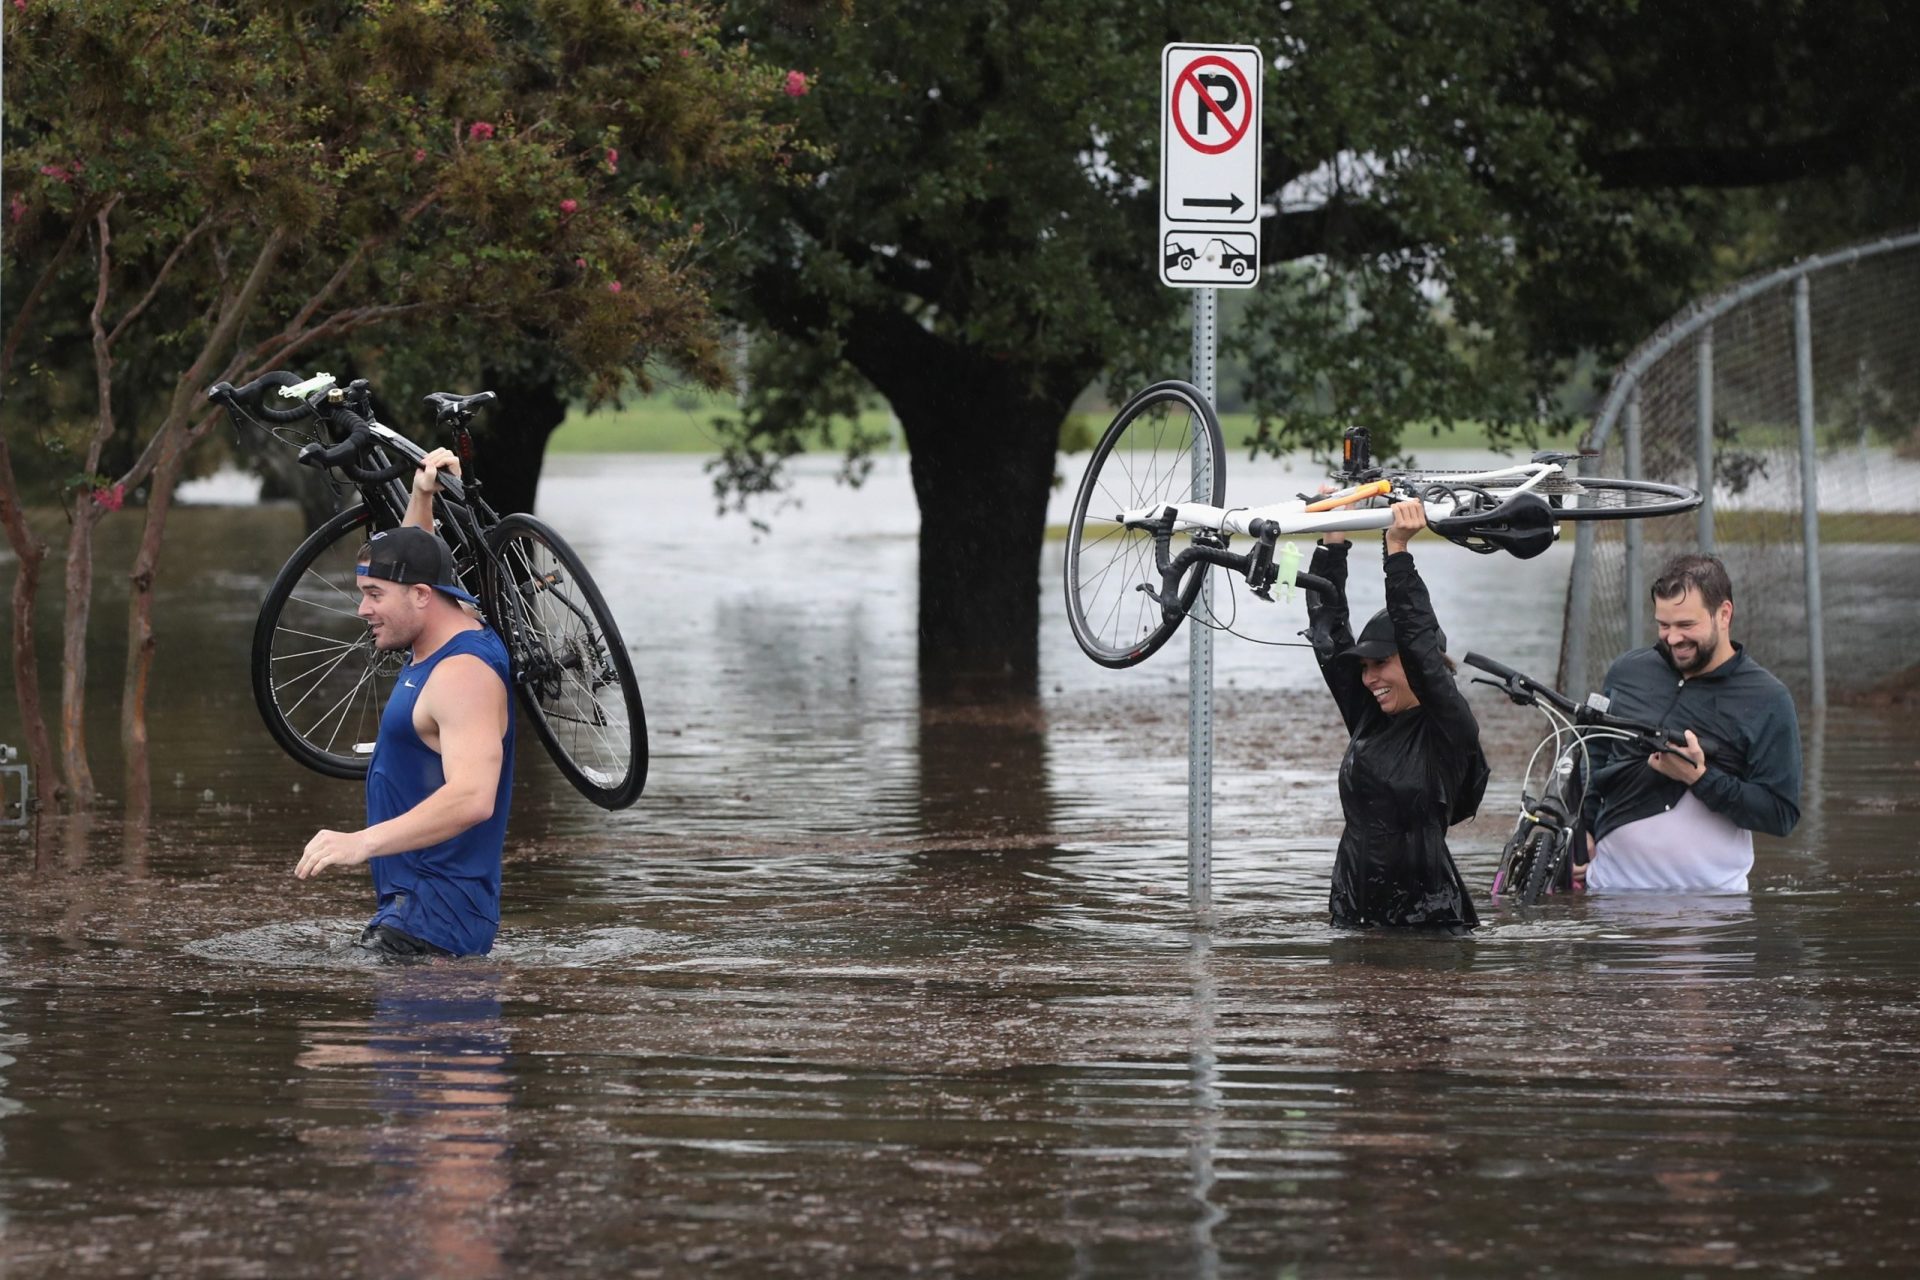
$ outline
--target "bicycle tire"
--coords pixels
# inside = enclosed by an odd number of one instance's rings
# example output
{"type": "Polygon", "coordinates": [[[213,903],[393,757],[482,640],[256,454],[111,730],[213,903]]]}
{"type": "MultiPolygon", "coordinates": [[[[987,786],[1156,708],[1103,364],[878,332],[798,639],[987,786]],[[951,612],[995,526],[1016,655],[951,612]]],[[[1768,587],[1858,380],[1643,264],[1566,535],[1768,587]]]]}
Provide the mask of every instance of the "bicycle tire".
{"type": "Polygon", "coordinates": [[[1563,830],[1542,826],[1529,841],[1536,846],[1531,853],[1521,894],[1522,906],[1535,906],[1549,888],[1558,872],[1560,862],[1565,852],[1565,842],[1560,838],[1563,830]]]}
{"type": "Polygon", "coordinates": [[[1539,827],[1524,817],[1516,826],[1502,850],[1490,891],[1492,897],[1512,896],[1515,886],[1524,883],[1529,865],[1528,838],[1539,827]]]}
{"type": "Polygon", "coordinates": [[[649,762],[644,708],[632,665],[614,618],[579,556],[549,525],[527,514],[506,515],[486,536],[493,555],[483,586],[483,607],[505,641],[512,660],[516,690],[550,758],[578,792],[610,811],[630,806],[644,790],[649,762]]]}
{"type": "Polygon", "coordinates": [[[357,616],[359,594],[354,570],[357,553],[373,526],[373,517],[366,505],[356,505],[336,514],[309,535],[286,561],[268,590],[256,622],[251,655],[251,681],[256,705],[271,736],[295,761],[326,776],[351,780],[365,777],[385,700],[407,655],[376,650],[366,623],[357,616]]]}
{"type": "MultiPolygon", "coordinates": [[[[1703,500],[1697,489],[1661,482],[1604,477],[1570,476],[1547,481],[1535,490],[1548,500],[1556,521],[1569,522],[1656,518],[1693,512],[1703,500]]],[[[1446,484],[1470,472],[1434,472],[1395,473],[1391,477],[1416,488],[1425,483],[1446,484]]],[[[1478,483],[1472,487],[1484,488],[1497,499],[1522,482],[1512,478],[1506,482],[1478,483]]]]}
{"type": "Polygon", "coordinates": [[[1094,662],[1115,669],[1133,666],[1156,652],[1178,629],[1203,587],[1205,567],[1195,567],[1178,591],[1180,613],[1169,620],[1159,604],[1135,588],[1143,583],[1159,589],[1152,535],[1091,514],[1094,502],[1124,510],[1194,500],[1193,470],[1203,463],[1211,477],[1205,502],[1220,506],[1225,488],[1222,435],[1217,417],[1202,392],[1187,382],[1171,380],[1150,385],[1122,406],[1094,449],[1072,506],[1063,574],[1068,619],[1077,643],[1094,662]]]}

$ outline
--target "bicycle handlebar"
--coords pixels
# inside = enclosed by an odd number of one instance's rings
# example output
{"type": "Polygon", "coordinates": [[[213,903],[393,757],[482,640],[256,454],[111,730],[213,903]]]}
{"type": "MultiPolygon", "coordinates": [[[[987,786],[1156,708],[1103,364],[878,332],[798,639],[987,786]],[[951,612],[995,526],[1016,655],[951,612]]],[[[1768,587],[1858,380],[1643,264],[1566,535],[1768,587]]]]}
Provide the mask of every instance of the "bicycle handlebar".
{"type": "MultiPolygon", "coordinates": [[[[333,445],[308,444],[299,451],[298,462],[321,469],[336,469],[356,484],[377,485],[407,477],[418,468],[420,452],[416,446],[390,434],[383,441],[391,445],[397,440],[413,453],[377,469],[359,466],[359,460],[383,440],[374,432],[374,424],[329,388],[316,391],[292,408],[277,408],[268,403],[270,391],[304,384],[299,374],[273,370],[238,388],[224,381],[208,389],[207,397],[224,405],[237,426],[243,404],[274,422],[288,423],[311,417],[321,418],[340,437],[333,445]]],[[[477,408],[497,399],[492,391],[465,396],[436,392],[425,397],[442,420],[454,418],[462,422],[477,408]]],[[[452,474],[442,477],[441,493],[452,502],[465,502],[464,486],[452,474]]],[[[364,381],[346,388],[347,399],[358,393],[364,405],[364,381]]]]}
{"type": "Polygon", "coordinates": [[[308,445],[299,454],[300,463],[324,469],[336,467],[351,480],[361,484],[379,484],[411,474],[418,467],[413,459],[403,458],[383,468],[361,468],[356,460],[371,447],[374,438],[371,424],[358,413],[342,404],[332,406],[329,418],[334,425],[346,429],[346,437],[332,446],[308,445]]]}
{"type": "Polygon", "coordinates": [[[247,404],[273,422],[289,423],[320,414],[320,408],[310,400],[302,400],[295,408],[277,408],[267,403],[266,391],[296,385],[303,381],[299,375],[285,371],[274,371],[265,374],[237,389],[223,381],[210,388],[207,393],[209,399],[224,403],[232,416],[239,404],[247,404]]]}
{"type": "Polygon", "coordinates": [[[1496,680],[1483,682],[1500,687],[1515,704],[1529,706],[1542,699],[1553,705],[1579,726],[1613,730],[1630,735],[1642,745],[1653,751],[1679,751],[1684,746],[1668,738],[1663,728],[1616,716],[1590,705],[1577,704],[1554,688],[1484,655],[1469,651],[1462,657],[1465,663],[1496,676],[1496,680]]]}

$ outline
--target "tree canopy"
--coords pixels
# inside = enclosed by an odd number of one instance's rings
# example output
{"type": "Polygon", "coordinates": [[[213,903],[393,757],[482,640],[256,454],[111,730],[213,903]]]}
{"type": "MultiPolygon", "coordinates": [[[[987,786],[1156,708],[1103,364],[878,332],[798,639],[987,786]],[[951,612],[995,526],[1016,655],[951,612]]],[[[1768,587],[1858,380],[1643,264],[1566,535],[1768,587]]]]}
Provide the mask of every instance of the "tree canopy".
{"type": "MultiPolygon", "coordinates": [[[[93,4],[16,3],[6,22],[5,290],[0,372],[9,430],[0,439],[0,519],[21,562],[15,589],[15,676],[33,741],[32,585],[44,547],[21,512],[28,503],[62,502],[69,518],[64,708],[66,772],[75,795],[90,793],[81,732],[92,526],[151,485],[154,499],[135,579],[135,619],[147,605],[165,501],[189,447],[212,423],[204,388],[270,368],[350,361],[364,372],[438,370],[442,388],[473,377],[481,365],[539,364],[547,381],[605,395],[663,360],[711,382],[724,373],[697,254],[707,228],[682,198],[722,173],[754,185],[782,180],[787,128],[766,118],[781,95],[781,73],[716,34],[709,9],[685,0],[469,0],[463,3],[232,4],[216,0],[101,0],[93,4]]],[[[133,664],[152,647],[138,619],[133,664]]],[[[142,685],[130,665],[129,702],[142,685]]]]}
{"type": "Polygon", "coordinates": [[[1861,218],[1914,207],[1904,148],[1916,108],[1905,70],[1916,20],[1887,3],[1748,0],[1687,8],[1605,0],[1403,0],[1371,7],[1316,0],[1084,5],[1065,0],[925,6],[869,0],[842,14],[738,4],[730,13],[766,60],[807,68],[813,86],[795,116],[822,151],[799,162],[809,182],[739,201],[738,287],[729,304],[760,333],[748,413],[721,479],[740,491],[765,487],[776,462],[867,387],[884,394],[902,420],[929,537],[922,541],[922,654],[957,649],[1030,671],[1032,646],[1010,652],[996,636],[1031,634],[1031,599],[1054,435],[1072,398],[1103,375],[1120,386],[1185,371],[1184,298],[1155,280],[1158,49],[1170,40],[1258,44],[1267,59],[1262,280],[1231,342],[1272,448],[1329,444],[1345,423],[1369,424],[1387,448],[1405,422],[1477,419],[1514,431],[1546,417],[1573,356],[1620,351],[1704,285],[1785,243],[1784,221],[1765,218],[1745,190],[1834,193],[1850,184],[1882,193],[1861,218]],[[989,495],[1022,537],[961,531],[989,495]]]}
{"type": "MultiPolygon", "coordinates": [[[[7,24],[7,387],[10,415],[50,449],[79,456],[96,414],[89,317],[105,260],[106,316],[118,360],[153,376],[187,365],[247,269],[273,246],[259,297],[238,331],[251,364],[361,342],[363,355],[417,351],[469,366],[504,345],[534,344],[582,390],[611,391],[658,359],[713,381],[723,374],[695,256],[706,229],[682,200],[690,187],[719,171],[770,181],[783,132],[763,117],[778,96],[779,74],[717,38],[705,9],[691,3],[616,4],[606,0],[508,0],[452,5],[342,3],[300,6],[106,0],[96,5],[22,5],[7,24]]],[[[161,406],[126,387],[120,411],[151,431],[161,406]]]]}

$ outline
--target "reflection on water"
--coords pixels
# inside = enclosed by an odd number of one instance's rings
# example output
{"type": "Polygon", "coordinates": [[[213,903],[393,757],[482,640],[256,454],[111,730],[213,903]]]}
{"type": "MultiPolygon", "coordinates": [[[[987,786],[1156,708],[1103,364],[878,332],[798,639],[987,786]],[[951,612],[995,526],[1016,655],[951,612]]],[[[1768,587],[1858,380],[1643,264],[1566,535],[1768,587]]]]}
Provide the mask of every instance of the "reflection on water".
{"type": "MultiPolygon", "coordinates": [[[[922,706],[913,665],[914,524],[904,478],[881,470],[857,531],[834,491],[816,486],[768,539],[712,519],[698,463],[557,463],[548,511],[581,545],[630,631],[655,737],[648,796],[620,815],[588,807],[523,743],[499,944],[491,958],[399,968],[370,963],[349,945],[372,905],[364,876],[294,883],[289,872],[311,831],[360,812],[358,788],[304,774],[273,751],[245,692],[245,643],[287,513],[179,511],[180,547],[228,547],[219,577],[162,582],[154,824],[131,832],[111,813],[0,841],[0,1268],[8,1275],[546,1274],[1164,1276],[1911,1271],[1920,1238],[1919,958],[1911,934],[1919,899],[1920,738],[1904,719],[1837,709],[1807,732],[1807,819],[1791,841],[1760,840],[1751,893],[1724,897],[1589,896],[1524,911],[1490,905],[1473,939],[1342,933],[1326,924],[1326,890],[1340,818],[1332,780],[1344,741],[1306,653],[1220,641],[1214,920],[1200,933],[1185,908],[1185,665],[1178,648],[1126,673],[1082,659],[1046,591],[1041,698],[1020,705],[922,706]]],[[[1438,549],[1418,553],[1459,643],[1546,670],[1549,628],[1513,600],[1551,600],[1559,552],[1520,567],[1438,549]]],[[[1451,838],[1469,884],[1489,882],[1533,731],[1521,712],[1475,696],[1497,774],[1484,816],[1451,838]]],[[[1278,606],[1255,621],[1284,638],[1289,618],[1278,606]]],[[[1356,563],[1355,594],[1379,590],[1377,573],[1356,563]]]]}
{"type": "Polygon", "coordinates": [[[361,1166],[368,1194],[390,1224],[377,1254],[366,1259],[373,1269],[407,1275],[485,1278],[502,1274],[502,1219],[494,1209],[511,1184],[508,1165],[509,1043],[502,1025],[498,980],[475,980],[448,966],[425,966],[384,976],[371,1016],[363,1021],[302,1020],[303,1047],[294,1059],[312,1110],[335,1108],[343,1095],[372,1102],[375,1122],[312,1127],[299,1134],[322,1162],[361,1166]]]}

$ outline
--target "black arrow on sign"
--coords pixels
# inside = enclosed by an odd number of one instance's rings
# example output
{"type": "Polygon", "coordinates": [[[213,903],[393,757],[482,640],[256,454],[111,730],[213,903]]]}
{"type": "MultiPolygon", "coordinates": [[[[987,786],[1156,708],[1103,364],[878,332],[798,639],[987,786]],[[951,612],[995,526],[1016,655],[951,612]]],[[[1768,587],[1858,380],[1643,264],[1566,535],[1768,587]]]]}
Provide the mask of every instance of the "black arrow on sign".
{"type": "Polygon", "coordinates": [[[1244,203],[1236,194],[1230,194],[1229,198],[1183,198],[1182,204],[1189,207],[1216,208],[1226,209],[1231,213],[1237,213],[1244,203]]]}

